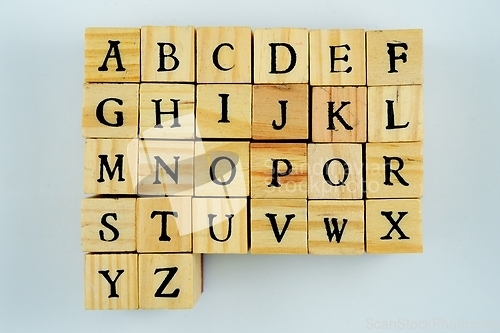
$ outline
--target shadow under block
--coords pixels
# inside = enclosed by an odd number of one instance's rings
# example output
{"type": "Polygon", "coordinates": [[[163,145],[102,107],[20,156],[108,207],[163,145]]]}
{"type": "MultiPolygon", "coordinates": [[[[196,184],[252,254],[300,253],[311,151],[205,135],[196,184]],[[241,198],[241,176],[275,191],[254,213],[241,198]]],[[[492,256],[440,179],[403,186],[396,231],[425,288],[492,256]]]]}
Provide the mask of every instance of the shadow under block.
{"type": "Polygon", "coordinates": [[[410,85],[408,86],[390,86],[368,87],[368,142],[390,142],[423,141],[423,90],[421,85],[410,85]]]}
{"type": "Polygon", "coordinates": [[[364,253],[364,243],[364,200],[308,200],[308,249],[310,254],[354,255],[364,253]]]}
{"type": "Polygon", "coordinates": [[[289,83],[308,83],[309,79],[309,55],[308,30],[301,28],[266,28],[266,29],[254,29],[254,84],[274,83],[278,84],[289,83]]]}
{"type": "Polygon", "coordinates": [[[142,197],[137,199],[137,250],[139,253],[150,252],[192,252],[191,197],[164,197],[146,198],[142,197]]]}
{"type": "Polygon", "coordinates": [[[127,82],[136,83],[140,82],[140,28],[87,28],[85,32],[85,82],[117,82],[122,83],[127,82]]]}
{"type": "Polygon", "coordinates": [[[196,88],[196,135],[200,138],[219,138],[223,139],[232,138],[251,138],[252,95],[252,85],[228,84],[199,84],[196,88]]]}
{"type": "Polygon", "coordinates": [[[422,142],[412,142],[410,143],[370,143],[366,144],[366,192],[367,198],[421,198],[423,189],[423,155],[422,142]]]}
{"type": "Polygon", "coordinates": [[[307,199],[276,199],[272,200],[264,199],[250,199],[251,209],[250,215],[251,217],[251,254],[307,254],[307,199]]]}
{"type": "Polygon", "coordinates": [[[247,198],[193,198],[193,253],[247,253],[248,249],[247,198]]]}
{"type": "Polygon", "coordinates": [[[136,194],[137,176],[138,146],[138,139],[86,139],[84,146],[84,193],[89,194],[136,194]]]}
{"type": "Polygon", "coordinates": [[[338,142],[361,143],[366,142],[367,132],[367,91],[366,87],[312,87],[312,142],[338,142]]]}
{"type": "Polygon", "coordinates": [[[141,138],[176,139],[193,139],[195,120],[194,114],[195,96],[195,86],[192,84],[161,84],[145,83],[140,85],[140,107],[139,111],[140,119],[140,126],[139,133],[141,138]]]}
{"type": "Polygon", "coordinates": [[[423,83],[423,31],[418,28],[413,30],[379,30],[366,32],[367,66],[367,82],[368,86],[388,85],[410,85],[423,83]]]}
{"type": "Polygon", "coordinates": [[[136,250],[136,198],[84,198],[81,203],[81,237],[82,251],[87,252],[130,252],[136,250]]]}
{"type": "Polygon", "coordinates": [[[145,26],[141,28],[141,74],[143,82],[195,82],[195,31],[194,27],[186,26],[145,26]]]}
{"type": "Polygon", "coordinates": [[[202,292],[202,259],[200,254],[139,254],[139,307],[142,309],[188,309],[193,308],[202,292]]]}
{"type": "Polygon", "coordinates": [[[252,32],[250,27],[201,27],[196,29],[197,41],[197,83],[252,83],[252,32]]]}
{"type": "Polygon", "coordinates": [[[179,141],[147,140],[139,140],[138,175],[137,193],[141,195],[165,195],[188,196],[193,195],[193,190],[194,178],[193,174],[194,162],[194,141],[179,141]]]}
{"type": "Polygon", "coordinates": [[[307,145],[304,143],[250,143],[250,158],[251,198],[307,198],[307,171],[308,167],[307,160],[307,145]]]}
{"type": "Polygon", "coordinates": [[[281,140],[308,139],[309,110],[309,86],[306,84],[296,84],[294,85],[253,85],[253,92],[252,121],[252,138],[258,140],[281,140]]]}
{"type": "Polygon", "coordinates": [[[84,138],[136,138],[138,130],[139,84],[84,84],[83,108],[82,113],[82,133],[84,138]]]}
{"type": "Polygon", "coordinates": [[[219,141],[215,142],[199,141],[195,143],[195,170],[194,174],[195,180],[195,196],[249,196],[250,191],[249,176],[249,142],[223,142],[219,141]]]}
{"type": "Polygon", "coordinates": [[[84,261],[85,310],[105,310],[138,309],[138,277],[137,254],[130,254],[122,253],[120,254],[85,254],[84,261]]]}
{"type": "Polygon", "coordinates": [[[362,153],[362,144],[308,144],[308,199],[362,199],[363,195],[363,176],[362,153]]]}
{"type": "Polygon", "coordinates": [[[366,200],[366,252],[371,253],[423,253],[422,234],[421,205],[421,199],[394,199],[390,200],[366,200]]]}
{"type": "Polygon", "coordinates": [[[365,42],[365,32],[360,28],[355,30],[312,30],[309,32],[310,54],[310,84],[314,86],[361,86],[366,85],[365,42]]]}

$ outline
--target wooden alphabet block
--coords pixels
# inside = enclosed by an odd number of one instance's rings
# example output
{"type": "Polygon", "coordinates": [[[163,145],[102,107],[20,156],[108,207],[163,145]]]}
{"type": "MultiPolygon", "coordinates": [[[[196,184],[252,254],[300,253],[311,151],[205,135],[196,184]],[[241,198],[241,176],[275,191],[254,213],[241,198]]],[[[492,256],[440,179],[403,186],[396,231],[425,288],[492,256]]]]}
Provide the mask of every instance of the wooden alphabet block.
{"type": "Polygon", "coordinates": [[[273,200],[261,199],[251,199],[251,254],[307,254],[307,199],[277,199],[273,200]]]}
{"type": "Polygon", "coordinates": [[[195,78],[195,31],[194,27],[187,26],[183,27],[177,26],[145,26],[141,28],[141,42],[142,44],[141,53],[142,60],[141,67],[142,82],[194,82],[195,78]]]}
{"type": "Polygon", "coordinates": [[[328,254],[341,255],[362,254],[364,251],[364,200],[308,200],[308,245],[309,253],[314,254],[328,254]]]}
{"type": "Polygon", "coordinates": [[[270,29],[254,29],[254,83],[258,84],[273,83],[279,84],[290,83],[307,83],[309,80],[309,57],[308,30],[299,28],[274,28],[270,29]]]}
{"type": "Polygon", "coordinates": [[[366,87],[312,87],[312,142],[339,142],[362,143],[366,142],[367,124],[367,91],[366,87]]]}
{"type": "Polygon", "coordinates": [[[252,138],[256,140],[279,140],[308,139],[309,114],[308,110],[309,106],[309,99],[308,101],[309,90],[308,85],[253,85],[252,131],[252,138]]]}
{"type": "Polygon", "coordinates": [[[86,254],[84,258],[85,264],[84,274],[85,296],[85,309],[90,310],[110,310],[133,309],[138,309],[138,279],[137,254],[119,253],[121,254],[86,254]]]}
{"type": "Polygon", "coordinates": [[[86,139],[84,147],[84,192],[87,194],[136,194],[137,176],[138,144],[137,139],[86,139]]]}
{"type": "Polygon", "coordinates": [[[137,250],[139,253],[150,252],[192,252],[191,197],[160,197],[152,198],[137,198],[137,250]]]}
{"type": "Polygon", "coordinates": [[[193,253],[248,253],[247,215],[247,198],[193,198],[193,253]]]}
{"type": "Polygon", "coordinates": [[[135,208],[136,198],[100,198],[94,197],[83,199],[81,203],[81,236],[82,250],[85,252],[130,252],[136,250],[136,212],[135,208]]]}
{"type": "Polygon", "coordinates": [[[140,89],[140,128],[139,132],[141,138],[174,139],[194,139],[194,127],[195,121],[194,114],[195,92],[194,84],[141,84],[140,89]]]}
{"type": "Polygon", "coordinates": [[[363,177],[362,148],[362,144],[308,144],[308,198],[313,199],[362,199],[363,195],[363,177]]]}
{"type": "Polygon", "coordinates": [[[365,45],[365,33],[363,29],[357,29],[355,30],[311,30],[309,34],[310,52],[310,84],[314,86],[361,86],[366,84],[365,45]]]}
{"type": "Polygon", "coordinates": [[[142,309],[188,309],[193,308],[202,292],[202,259],[200,254],[139,254],[139,307],[142,309]]]}
{"type": "Polygon", "coordinates": [[[197,83],[252,83],[252,32],[250,27],[202,27],[196,29],[197,39],[197,83]]]}
{"type": "Polygon", "coordinates": [[[251,138],[252,95],[252,85],[228,84],[201,84],[197,86],[196,93],[197,97],[196,102],[196,135],[200,138],[217,138],[221,139],[238,138],[251,138]]]}
{"type": "Polygon", "coordinates": [[[368,87],[368,142],[390,142],[423,141],[423,97],[421,85],[410,85],[408,86],[390,86],[368,87]]]}
{"type": "Polygon", "coordinates": [[[195,143],[195,196],[249,196],[249,142],[225,142],[217,141],[215,142],[201,141],[195,143]]]}
{"type": "Polygon", "coordinates": [[[422,196],[423,180],[423,165],[422,142],[409,143],[368,143],[366,146],[366,192],[367,198],[419,198],[422,196]]]}
{"type": "Polygon", "coordinates": [[[85,32],[85,82],[118,82],[122,83],[126,82],[137,83],[140,81],[140,29],[136,28],[87,28],[85,32]]]}
{"type": "Polygon", "coordinates": [[[366,31],[366,38],[367,60],[367,80],[368,86],[391,85],[410,85],[423,83],[423,31],[420,29],[412,30],[386,30],[366,31]]]}
{"type": "Polygon", "coordinates": [[[423,252],[422,237],[421,204],[421,199],[393,199],[389,200],[366,200],[366,252],[371,253],[419,253],[423,252]]]}

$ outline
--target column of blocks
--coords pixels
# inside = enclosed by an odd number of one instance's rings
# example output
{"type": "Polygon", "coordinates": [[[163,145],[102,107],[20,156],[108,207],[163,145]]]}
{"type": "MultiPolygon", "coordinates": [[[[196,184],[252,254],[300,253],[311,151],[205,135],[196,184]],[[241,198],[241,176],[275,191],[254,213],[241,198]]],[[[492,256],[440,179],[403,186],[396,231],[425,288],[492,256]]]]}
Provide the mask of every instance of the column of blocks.
{"type": "Polygon", "coordinates": [[[421,30],[311,30],[294,28],[252,29],[248,27],[210,27],[146,26],[141,28],[88,28],[85,33],[85,82],[83,87],[82,132],[84,139],[84,192],[92,196],[81,201],[81,242],[85,257],[85,309],[184,309],[193,307],[202,293],[202,254],[278,254],[357,255],[365,253],[417,253],[423,250],[421,199],[423,192],[423,37],[421,30]]]}

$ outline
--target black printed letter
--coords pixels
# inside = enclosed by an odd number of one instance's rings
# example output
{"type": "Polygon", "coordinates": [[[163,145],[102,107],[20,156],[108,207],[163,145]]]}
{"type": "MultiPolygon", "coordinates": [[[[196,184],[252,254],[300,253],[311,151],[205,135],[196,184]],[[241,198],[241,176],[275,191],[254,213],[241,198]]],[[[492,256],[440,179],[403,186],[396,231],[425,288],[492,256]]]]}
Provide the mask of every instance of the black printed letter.
{"type": "Polygon", "coordinates": [[[404,51],[398,56],[396,56],[395,52],[395,48],[397,47],[401,47],[405,50],[408,50],[408,47],[406,43],[387,43],[388,50],[387,52],[389,55],[390,68],[388,72],[389,73],[395,73],[399,72],[396,69],[395,63],[398,59],[403,61],[403,63],[407,63],[407,55],[404,51]]]}
{"type": "Polygon", "coordinates": [[[277,187],[281,187],[281,185],[278,181],[278,177],[281,177],[289,175],[292,171],[292,165],[289,160],[285,159],[271,159],[272,161],[272,180],[268,187],[273,187],[271,186],[277,187]],[[286,165],[287,169],[285,172],[279,173],[278,170],[278,162],[282,162],[286,165]]]}
{"type": "Polygon", "coordinates": [[[409,186],[409,182],[408,184],[403,177],[399,174],[399,172],[404,166],[404,160],[398,157],[391,157],[383,156],[385,165],[385,178],[384,185],[392,186],[395,185],[391,182],[390,177],[391,171],[403,186],[409,186]],[[397,169],[391,169],[391,161],[393,160],[398,161],[399,165],[397,169]]]}
{"type": "Polygon", "coordinates": [[[108,297],[109,298],[119,298],[119,295],[117,294],[116,287],[116,283],[118,279],[124,271],[123,269],[119,269],[121,270],[117,270],[117,275],[114,280],[112,280],[109,274],[109,270],[104,270],[98,271],[99,275],[100,273],[110,285],[110,293],[108,297]]]}
{"type": "Polygon", "coordinates": [[[159,65],[158,72],[163,71],[172,71],[178,68],[179,64],[179,60],[174,56],[176,49],[175,45],[171,43],[164,43],[158,42],[159,50],[159,65]],[[174,62],[174,65],[170,68],[165,68],[165,59],[169,57],[172,58],[174,62]],[[171,53],[167,54],[165,54],[164,48],[167,44],[171,49],[171,53]]]}
{"type": "Polygon", "coordinates": [[[106,220],[108,216],[113,218],[116,222],[117,218],[117,214],[115,213],[105,213],[101,218],[101,224],[105,227],[109,229],[113,234],[113,237],[110,239],[105,239],[104,231],[103,230],[99,230],[99,236],[101,241],[105,241],[110,242],[115,241],[119,236],[119,232],[113,225],[109,224],[106,220]]]}
{"type": "Polygon", "coordinates": [[[118,170],[118,180],[116,181],[121,182],[126,180],[122,177],[123,171],[123,159],[124,155],[122,154],[117,154],[115,155],[116,159],[116,162],[113,169],[111,169],[111,168],[108,161],[108,155],[98,155],[98,156],[100,160],[100,178],[96,181],[100,183],[106,181],[103,177],[104,173],[104,169],[105,169],[108,175],[110,180],[112,180],[114,176],[116,171],[118,170]]]}
{"type": "Polygon", "coordinates": [[[290,72],[294,67],[296,64],[297,57],[296,53],[294,49],[290,44],[284,43],[270,43],[269,45],[271,49],[271,68],[270,73],[273,74],[282,74],[290,72]],[[280,70],[277,69],[277,47],[280,46],[284,47],[289,51],[291,60],[289,65],[286,69],[280,70]]]}
{"type": "Polygon", "coordinates": [[[125,71],[125,69],[122,64],[121,58],[118,46],[119,43],[120,45],[120,41],[116,41],[108,40],[109,45],[110,45],[106,56],[104,60],[102,65],[98,68],[98,71],[106,71],[108,70],[107,63],[110,57],[111,58],[115,58],[117,63],[117,67],[116,71],[125,71]]]}
{"type": "Polygon", "coordinates": [[[101,123],[107,126],[114,127],[119,127],[123,125],[124,124],[123,113],[124,112],[118,111],[113,111],[116,116],[116,123],[111,123],[107,121],[104,117],[104,107],[105,103],[109,101],[113,101],[117,103],[119,106],[123,105],[123,101],[121,99],[115,98],[106,98],[99,103],[96,109],[96,117],[100,123],[101,123]]]}
{"type": "Polygon", "coordinates": [[[347,54],[344,56],[339,58],[335,57],[335,49],[343,47],[344,48],[348,51],[350,51],[350,48],[348,44],[343,44],[345,45],[334,46],[330,46],[331,69],[330,73],[342,72],[349,73],[353,70],[351,66],[347,67],[347,69],[343,71],[335,70],[334,63],[335,65],[335,60],[341,60],[345,62],[349,61],[348,60],[348,56],[347,54]]]}

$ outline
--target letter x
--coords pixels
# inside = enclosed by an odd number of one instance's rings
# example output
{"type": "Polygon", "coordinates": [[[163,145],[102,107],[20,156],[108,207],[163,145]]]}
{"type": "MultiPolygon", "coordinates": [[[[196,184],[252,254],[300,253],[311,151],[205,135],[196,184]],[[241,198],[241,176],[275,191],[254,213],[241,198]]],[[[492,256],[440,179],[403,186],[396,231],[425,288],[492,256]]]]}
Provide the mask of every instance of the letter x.
{"type": "Polygon", "coordinates": [[[398,212],[399,216],[398,220],[396,222],[392,217],[392,211],[383,211],[382,210],[381,215],[385,216],[390,223],[391,223],[392,227],[386,235],[380,238],[382,240],[387,240],[392,239],[391,234],[393,230],[397,231],[400,235],[401,236],[397,239],[410,239],[410,237],[406,236],[399,226],[399,222],[409,213],[407,212],[398,212]]]}

